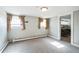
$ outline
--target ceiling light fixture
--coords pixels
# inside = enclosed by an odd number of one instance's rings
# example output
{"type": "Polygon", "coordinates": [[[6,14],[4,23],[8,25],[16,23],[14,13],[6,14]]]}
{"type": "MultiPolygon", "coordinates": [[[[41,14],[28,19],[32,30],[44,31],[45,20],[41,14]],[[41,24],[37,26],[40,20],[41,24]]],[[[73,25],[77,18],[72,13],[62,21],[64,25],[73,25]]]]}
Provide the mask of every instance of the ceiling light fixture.
{"type": "Polygon", "coordinates": [[[45,12],[49,9],[46,7],[42,7],[41,10],[43,12],[45,12]]]}

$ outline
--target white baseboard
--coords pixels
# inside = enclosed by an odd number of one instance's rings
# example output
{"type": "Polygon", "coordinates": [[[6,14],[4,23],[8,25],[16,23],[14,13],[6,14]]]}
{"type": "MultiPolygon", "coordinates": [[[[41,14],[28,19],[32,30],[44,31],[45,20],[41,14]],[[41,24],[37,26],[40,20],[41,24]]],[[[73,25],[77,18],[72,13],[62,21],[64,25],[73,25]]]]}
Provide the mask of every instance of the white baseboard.
{"type": "Polygon", "coordinates": [[[8,44],[10,42],[7,41],[3,46],[1,50],[0,49],[0,53],[2,53],[8,44]]]}
{"type": "Polygon", "coordinates": [[[58,38],[54,36],[49,34],[48,37],[50,37],[57,40],[61,40],[59,39],[58,38]]]}
{"type": "Polygon", "coordinates": [[[44,35],[33,36],[24,38],[17,38],[13,40],[13,42],[25,40],[33,39],[38,38],[44,37],[48,36],[44,34],[44,35]]]}
{"type": "Polygon", "coordinates": [[[71,44],[74,46],[79,47],[79,45],[75,44],[71,44]]]}

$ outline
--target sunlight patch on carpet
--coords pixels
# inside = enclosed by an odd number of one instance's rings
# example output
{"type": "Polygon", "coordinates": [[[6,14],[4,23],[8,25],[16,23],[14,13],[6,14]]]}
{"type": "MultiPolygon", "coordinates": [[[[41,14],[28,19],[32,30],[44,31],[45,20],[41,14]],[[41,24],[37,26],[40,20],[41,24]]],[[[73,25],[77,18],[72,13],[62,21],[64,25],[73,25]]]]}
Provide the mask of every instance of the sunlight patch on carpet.
{"type": "Polygon", "coordinates": [[[58,48],[61,48],[66,47],[64,45],[56,41],[52,42],[51,43],[51,44],[58,48]]]}

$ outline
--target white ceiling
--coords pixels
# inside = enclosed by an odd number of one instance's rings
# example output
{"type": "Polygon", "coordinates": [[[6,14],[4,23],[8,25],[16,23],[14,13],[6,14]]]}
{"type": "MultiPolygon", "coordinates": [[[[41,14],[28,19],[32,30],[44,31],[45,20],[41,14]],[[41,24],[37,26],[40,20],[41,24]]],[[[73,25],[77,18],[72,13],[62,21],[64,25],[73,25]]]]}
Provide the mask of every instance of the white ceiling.
{"type": "Polygon", "coordinates": [[[1,8],[7,12],[12,14],[19,15],[24,15],[33,16],[42,17],[46,18],[55,16],[61,14],[74,11],[75,10],[79,10],[79,7],[77,6],[46,6],[48,7],[48,11],[44,12],[41,12],[40,8],[43,6],[39,7],[40,6],[0,6],[0,8],[1,8]]]}

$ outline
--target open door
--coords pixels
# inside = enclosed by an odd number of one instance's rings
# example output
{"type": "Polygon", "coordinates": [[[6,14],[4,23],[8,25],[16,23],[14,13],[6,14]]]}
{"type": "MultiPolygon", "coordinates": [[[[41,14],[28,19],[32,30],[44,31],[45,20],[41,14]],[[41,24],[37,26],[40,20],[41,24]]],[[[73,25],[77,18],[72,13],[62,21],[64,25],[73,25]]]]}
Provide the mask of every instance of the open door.
{"type": "Polygon", "coordinates": [[[60,21],[61,33],[61,40],[67,42],[69,42],[70,44],[71,40],[71,15],[64,15],[66,16],[62,16],[60,17],[60,21]]]}

